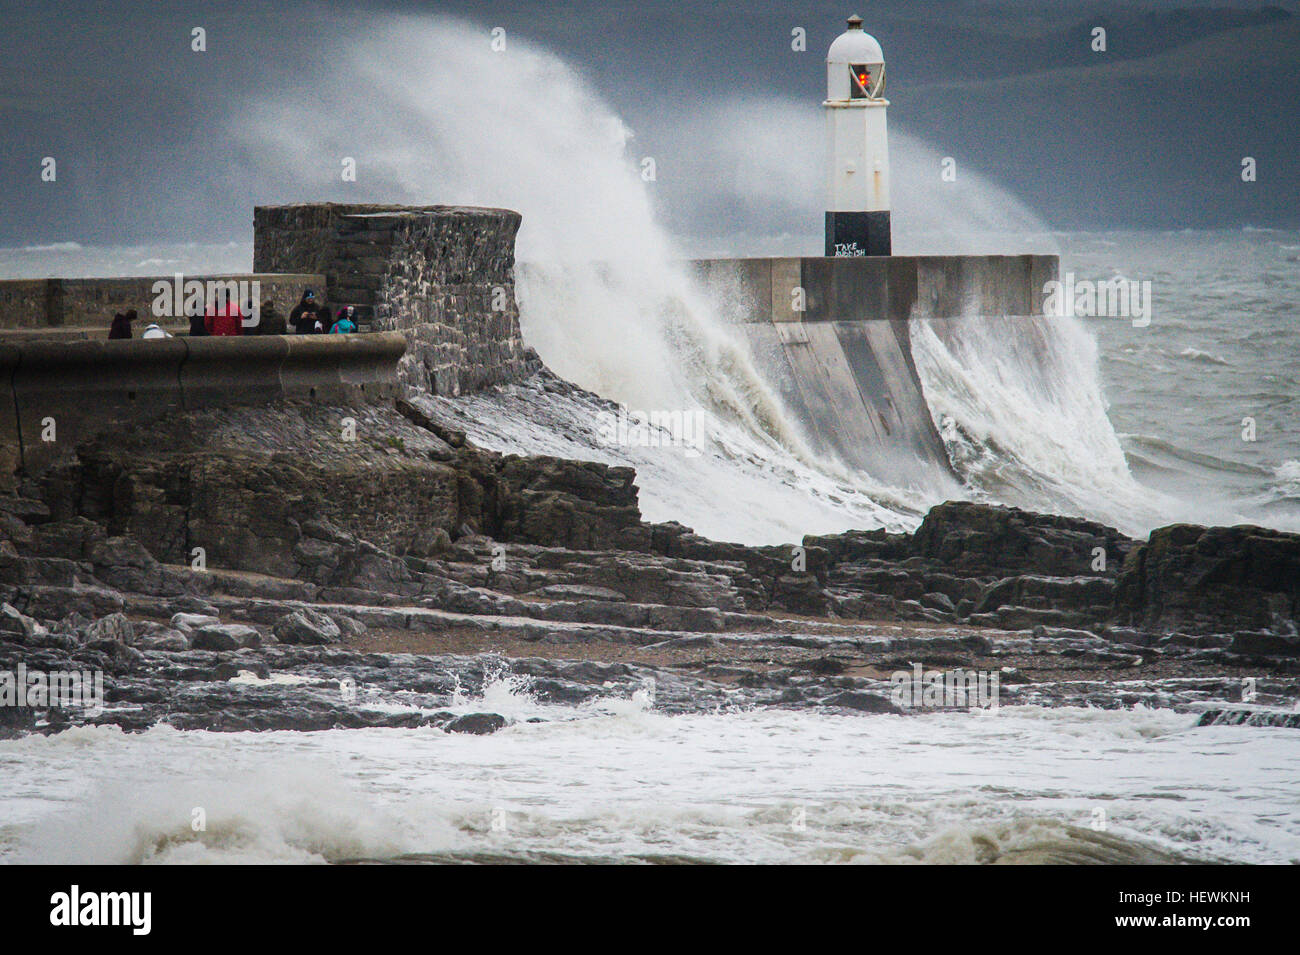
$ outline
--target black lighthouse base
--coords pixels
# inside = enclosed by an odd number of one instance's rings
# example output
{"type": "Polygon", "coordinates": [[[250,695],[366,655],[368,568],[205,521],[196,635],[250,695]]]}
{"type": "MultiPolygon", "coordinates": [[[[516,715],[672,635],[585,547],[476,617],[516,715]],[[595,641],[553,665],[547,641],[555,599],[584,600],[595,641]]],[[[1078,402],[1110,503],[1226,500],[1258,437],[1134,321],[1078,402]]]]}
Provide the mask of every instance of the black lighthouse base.
{"type": "Polygon", "coordinates": [[[864,212],[829,212],[825,212],[825,257],[891,256],[890,211],[864,212]]]}

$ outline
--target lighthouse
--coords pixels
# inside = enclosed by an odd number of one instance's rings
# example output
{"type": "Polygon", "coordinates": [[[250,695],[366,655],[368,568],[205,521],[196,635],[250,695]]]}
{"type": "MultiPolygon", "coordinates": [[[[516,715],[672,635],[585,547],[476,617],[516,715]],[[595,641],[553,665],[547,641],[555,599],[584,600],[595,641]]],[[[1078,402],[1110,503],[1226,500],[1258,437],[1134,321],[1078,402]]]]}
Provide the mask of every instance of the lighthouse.
{"type": "Polygon", "coordinates": [[[876,39],[862,30],[862,19],[854,15],[847,20],[847,30],[834,40],[827,53],[827,95],[824,104],[827,125],[828,203],[825,218],[825,256],[885,256],[891,254],[889,166],[886,117],[888,102],[884,97],[885,69],[883,53],[876,39]]]}

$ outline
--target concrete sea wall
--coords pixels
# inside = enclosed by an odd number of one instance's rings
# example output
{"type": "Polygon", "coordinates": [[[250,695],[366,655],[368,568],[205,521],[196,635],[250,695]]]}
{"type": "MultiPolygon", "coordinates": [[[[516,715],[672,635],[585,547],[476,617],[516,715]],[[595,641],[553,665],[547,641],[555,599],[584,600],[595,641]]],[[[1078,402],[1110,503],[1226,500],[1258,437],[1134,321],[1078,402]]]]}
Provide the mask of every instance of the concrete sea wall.
{"type": "Polygon", "coordinates": [[[35,475],[75,449],[77,443],[118,426],[197,408],[266,404],[288,399],[303,399],[322,404],[353,406],[396,396],[396,366],[406,348],[405,337],[395,332],[365,335],[217,337],[103,341],[39,341],[0,345],[0,488],[12,488],[18,467],[35,475]]]}
{"type": "Polygon", "coordinates": [[[1041,288],[1058,273],[1056,256],[979,256],[708,259],[691,264],[721,311],[741,322],[755,362],[780,394],[816,450],[892,483],[910,483],[919,477],[918,465],[948,470],[947,456],[930,414],[912,358],[909,322],[923,319],[960,321],[983,315],[1041,315],[1041,288]]]}

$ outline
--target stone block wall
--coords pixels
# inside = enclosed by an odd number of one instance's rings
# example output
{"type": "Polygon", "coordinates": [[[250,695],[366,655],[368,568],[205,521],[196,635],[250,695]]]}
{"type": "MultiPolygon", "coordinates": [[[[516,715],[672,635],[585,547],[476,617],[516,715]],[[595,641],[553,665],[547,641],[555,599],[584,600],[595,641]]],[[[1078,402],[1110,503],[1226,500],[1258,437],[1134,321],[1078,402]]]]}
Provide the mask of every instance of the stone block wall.
{"type": "Polygon", "coordinates": [[[514,285],[514,243],[521,216],[510,210],[467,207],[315,204],[255,208],[254,269],[276,271],[319,271],[326,276],[326,296],[331,308],[351,304],[373,313],[372,328],[402,332],[407,337],[408,349],[399,368],[400,381],[409,389],[451,396],[523,378],[531,369],[520,333],[514,285]]]}

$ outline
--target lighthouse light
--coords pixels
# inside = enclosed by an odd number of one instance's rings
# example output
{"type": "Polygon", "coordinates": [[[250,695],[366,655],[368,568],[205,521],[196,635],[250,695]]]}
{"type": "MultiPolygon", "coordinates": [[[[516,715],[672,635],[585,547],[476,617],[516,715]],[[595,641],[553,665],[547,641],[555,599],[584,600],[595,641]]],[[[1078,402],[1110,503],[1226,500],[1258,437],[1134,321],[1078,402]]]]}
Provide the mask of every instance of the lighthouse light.
{"type": "Polygon", "coordinates": [[[854,64],[849,67],[850,75],[850,99],[878,99],[883,93],[884,64],[880,64],[854,64]]]}

